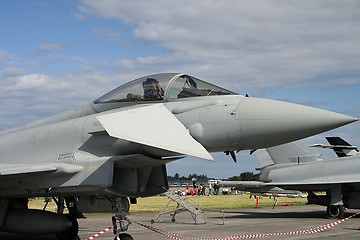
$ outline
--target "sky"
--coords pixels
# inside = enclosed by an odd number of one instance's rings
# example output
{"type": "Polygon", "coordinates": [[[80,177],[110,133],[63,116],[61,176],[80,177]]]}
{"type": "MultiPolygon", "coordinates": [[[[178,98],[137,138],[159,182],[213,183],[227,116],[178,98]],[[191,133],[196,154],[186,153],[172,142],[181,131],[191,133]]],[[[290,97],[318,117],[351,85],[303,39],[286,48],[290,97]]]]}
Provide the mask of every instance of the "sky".
{"type": "MultiPolygon", "coordinates": [[[[292,0],[244,1],[204,0],[200,1],[180,0],[169,1],[165,0],[140,1],[128,0],[81,0],[77,1],[63,0],[56,1],[34,0],[3,0],[0,9],[0,129],[12,128],[86,104],[116,87],[136,78],[159,72],[183,72],[226,88],[243,95],[281,100],[329,110],[360,118],[360,2],[356,0],[292,0]]],[[[254,156],[250,156],[248,150],[237,153],[238,163],[234,163],[230,157],[220,153],[213,154],[215,163],[190,157],[168,164],[168,175],[178,174],[186,176],[193,173],[202,174],[215,178],[225,178],[238,175],[245,171],[254,171],[258,166],[254,156]]],[[[325,136],[341,136],[354,145],[360,144],[360,123],[357,122],[335,130],[299,141],[300,145],[310,152],[320,152],[326,157],[336,157],[329,150],[309,149],[309,145],[316,143],[326,143],[325,136]]]]}

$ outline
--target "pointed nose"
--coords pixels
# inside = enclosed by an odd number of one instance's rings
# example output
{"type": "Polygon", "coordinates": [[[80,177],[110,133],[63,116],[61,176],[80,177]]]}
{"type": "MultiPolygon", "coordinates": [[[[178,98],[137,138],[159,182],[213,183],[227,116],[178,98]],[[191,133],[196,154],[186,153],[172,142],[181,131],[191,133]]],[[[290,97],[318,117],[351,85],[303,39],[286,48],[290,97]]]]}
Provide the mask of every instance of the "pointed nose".
{"type": "Polygon", "coordinates": [[[350,123],[359,119],[329,111],[301,105],[274,100],[255,98],[245,98],[239,102],[237,109],[240,121],[241,135],[244,149],[253,149],[273,146],[297,140],[321,133],[350,123]]]}

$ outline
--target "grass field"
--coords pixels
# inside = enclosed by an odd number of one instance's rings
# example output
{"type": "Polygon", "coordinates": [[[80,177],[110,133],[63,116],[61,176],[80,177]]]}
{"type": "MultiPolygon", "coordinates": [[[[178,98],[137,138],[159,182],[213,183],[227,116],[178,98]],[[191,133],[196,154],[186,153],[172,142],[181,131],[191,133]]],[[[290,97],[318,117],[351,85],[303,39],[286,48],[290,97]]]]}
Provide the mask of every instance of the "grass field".
{"type": "MultiPolygon", "coordinates": [[[[187,197],[188,200],[193,201],[202,209],[218,209],[223,210],[230,209],[251,208],[255,208],[256,201],[253,196],[250,200],[249,195],[216,195],[214,196],[193,196],[187,197]]],[[[138,204],[131,205],[130,212],[133,213],[158,212],[168,203],[169,199],[165,196],[153,196],[155,197],[142,198],[138,198],[138,204]]],[[[304,205],[306,202],[306,198],[291,198],[279,197],[277,205],[278,206],[285,204],[296,205],[304,205]]],[[[272,207],[274,203],[274,199],[267,197],[261,197],[259,200],[259,207],[272,207]]],[[[43,208],[45,203],[43,199],[31,199],[29,203],[30,208],[41,209],[43,208]]],[[[55,203],[51,202],[46,209],[50,211],[55,211],[56,207],[55,203]]],[[[176,204],[174,203],[169,204],[169,209],[176,209],[176,204]]]]}
{"type": "MultiPolygon", "coordinates": [[[[223,210],[230,209],[251,208],[255,208],[256,204],[256,200],[253,196],[250,200],[249,195],[217,195],[213,196],[193,196],[187,197],[187,199],[196,203],[202,209],[214,209],[223,210]]],[[[168,203],[169,199],[163,196],[154,196],[156,197],[144,198],[138,198],[138,204],[134,205],[131,205],[131,209],[130,212],[158,212],[168,203]]],[[[286,198],[282,197],[278,199],[278,206],[283,204],[300,205],[304,205],[308,201],[304,198],[286,198]]],[[[274,199],[267,197],[261,197],[259,200],[259,207],[272,207],[274,203],[274,199]]],[[[169,209],[173,209],[176,208],[176,203],[172,202],[169,206],[169,209]]]]}

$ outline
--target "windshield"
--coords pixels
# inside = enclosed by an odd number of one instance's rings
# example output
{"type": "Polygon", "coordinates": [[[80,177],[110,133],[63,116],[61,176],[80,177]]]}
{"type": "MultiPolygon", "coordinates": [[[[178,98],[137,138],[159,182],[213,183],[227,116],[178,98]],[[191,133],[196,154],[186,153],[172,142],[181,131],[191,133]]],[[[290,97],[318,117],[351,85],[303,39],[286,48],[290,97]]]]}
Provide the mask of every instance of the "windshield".
{"type": "Polygon", "coordinates": [[[94,101],[95,104],[100,103],[128,102],[151,101],[164,101],[166,98],[173,99],[204,96],[219,95],[225,95],[236,94],[232,92],[196,78],[185,74],[167,73],[161,73],[147,76],[134,80],[115,89],[94,101]]]}
{"type": "Polygon", "coordinates": [[[162,74],[156,74],[144,77],[134,80],[115,89],[94,101],[94,103],[100,103],[123,102],[146,101],[160,101],[164,99],[164,94],[167,86],[169,82],[175,74],[168,74],[164,73],[162,74]]]}
{"type": "Polygon", "coordinates": [[[169,89],[169,93],[168,94],[169,98],[179,98],[196,97],[200,96],[221,95],[225,95],[236,94],[232,92],[209,83],[188,75],[181,75],[173,81],[169,89]]]}

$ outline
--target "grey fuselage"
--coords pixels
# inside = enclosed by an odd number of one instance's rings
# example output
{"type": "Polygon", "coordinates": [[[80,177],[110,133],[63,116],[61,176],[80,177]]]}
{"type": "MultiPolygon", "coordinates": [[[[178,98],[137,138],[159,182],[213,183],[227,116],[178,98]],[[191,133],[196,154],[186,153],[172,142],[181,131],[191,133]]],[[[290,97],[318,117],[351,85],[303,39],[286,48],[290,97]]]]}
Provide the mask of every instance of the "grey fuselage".
{"type": "Polygon", "coordinates": [[[259,180],[266,183],[286,189],[305,191],[325,191],[330,189],[335,185],[340,184],[349,188],[353,189],[353,191],[360,191],[360,156],[350,156],[346,157],[325,160],[321,158],[315,161],[302,161],[302,158],[294,159],[294,163],[288,163],[278,164],[264,168],[259,175],[259,180]]]}

